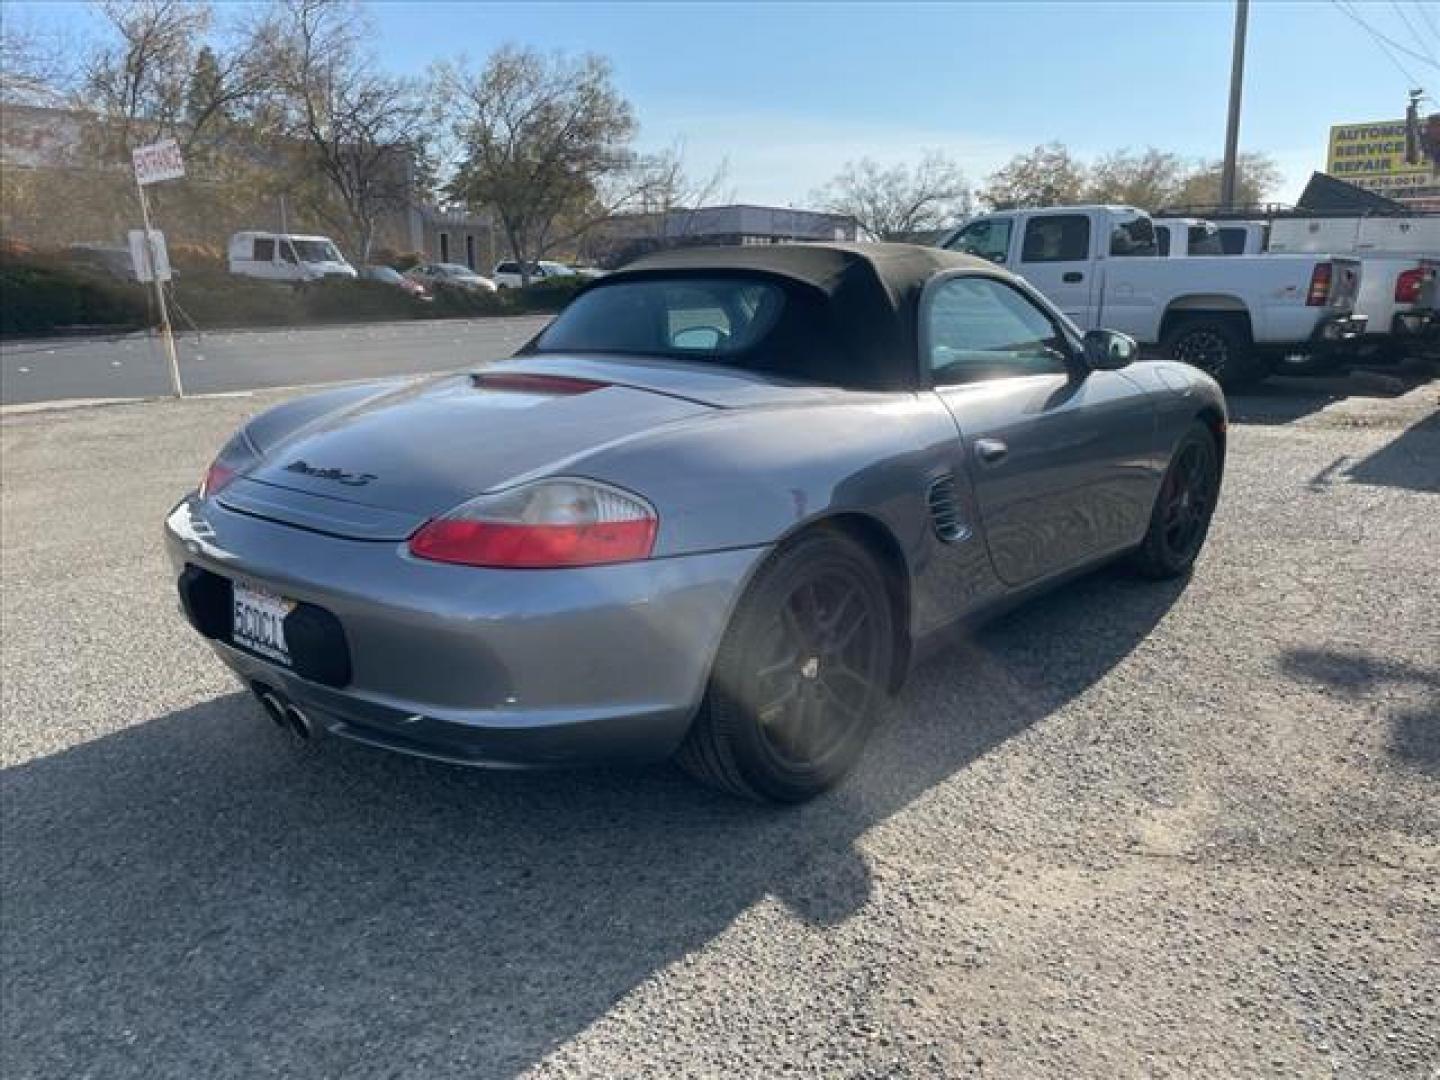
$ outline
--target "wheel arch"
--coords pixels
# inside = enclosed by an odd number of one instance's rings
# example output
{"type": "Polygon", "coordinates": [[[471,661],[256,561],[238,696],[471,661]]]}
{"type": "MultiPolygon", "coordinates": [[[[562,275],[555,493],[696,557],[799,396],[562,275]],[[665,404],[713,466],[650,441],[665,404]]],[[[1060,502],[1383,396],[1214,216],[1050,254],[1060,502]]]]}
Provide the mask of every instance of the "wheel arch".
{"type": "Polygon", "coordinates": [[[1210,431],[1216,443],[1220,475],[1223,477],[1226,455],[1228,425],[1225,415],[1219,407],[1212,404],[1204,407],[1196,414],[1196,419],[1203,423],[1210,431]]]}
{"type": "Polygon", "coordinates": [[[1229,294],[1211,293],[1177,297],[1168,304],[1162,316],[1158,338],[1163,342],[1180,324],[1204,318],[1215,318],[1241,325],[1247,337],[1253,341],[1253,325],[1249,308],[1242,299],[1229,294]]]}

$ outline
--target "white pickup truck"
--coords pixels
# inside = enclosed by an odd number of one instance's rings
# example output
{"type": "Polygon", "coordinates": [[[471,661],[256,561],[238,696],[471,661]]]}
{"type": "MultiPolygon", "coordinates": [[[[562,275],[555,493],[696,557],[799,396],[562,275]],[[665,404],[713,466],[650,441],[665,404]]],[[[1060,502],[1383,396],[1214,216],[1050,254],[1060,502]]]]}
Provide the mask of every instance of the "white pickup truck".
{"type": "Polygon", "coordinates": [[[1355,353],[1375,353],[1380,359],[1401,360],[1407,355],[1440,349],[1440,216],[1399,218],[1383,217],[1310,219],[1285,217],[1272,222],[1269,249],[1272,253],[1312,253],[1320,251],[1351,254],[1361,260],[1362,278],[1354,309],[1367,320],[1365,335],[1353,344],[1355,353]]]}
{"type": "Polygon", "coordinates": [[[998,212],[973,219],[944,242],[945,247],[985,257],[1020,274],[1061,308],[1082,331],[1102,327],[1119,330],[1213,375],[1229,388],[1264,378],[1285,354],[1324,352],[1363,333],[1364,320],[1352,311],[1360,283],[1360,262],[1356,258],[1308,255],[1159,257],[1154,225],[1147,214],[1129,206],[1079,206],[998,212]]]}

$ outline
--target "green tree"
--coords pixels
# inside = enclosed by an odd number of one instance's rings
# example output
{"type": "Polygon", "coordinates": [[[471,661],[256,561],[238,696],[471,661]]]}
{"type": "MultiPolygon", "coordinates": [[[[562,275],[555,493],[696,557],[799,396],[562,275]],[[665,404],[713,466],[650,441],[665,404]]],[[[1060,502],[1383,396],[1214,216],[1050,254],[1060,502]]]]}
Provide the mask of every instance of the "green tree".
{"type": "Polygon", "coordinates": [[[1186,164],[1180,156],[1150,147],[1138,153],[1125,148],[1102,157],[1089,167],[1084,197],[1090,202],[1127,205],[1153,211],[1173,203],[1186,180],[1188,171],[1186,164]]]}
{"type": "MultiPolygon", "coordinates": [[[[1249,152],[1240,154],[1237,161],[1236,188],[1236,203],[1241,206],[1260,204],[1277,189],[1282,179],[1280,170],[1274,159],[1263,153],[1249,152]]],[[[1223,162],[1217,160],[1201,163],[1186,177],[1175,194],[1174,205],[1207,207],[1220,205],[1221,178],[1223,162]]]]}
{"type": "Polygon", "coordinates": [[[1073,204],[1082,201],[1087,179],[1087,172],[1083,164],[1075,159],[1064,145],[1057,141],[1035,147],[1032,151],[1016,155],[1004,166],[988,177],[985,186],[979,193],[980,201],[993,210],[1073,204]]]}
{"type": "Polygon", "coordinates": [[[615,88],[609,62],[592,54],[576,59],[506,45],[493,54],[477,73],[450,66],[440,69],[437,85],[461,152],[457,170],[446,190],[450,197],[473,208],[492,211],[501,225],[510,254],[524,270],[550,248],[633,201],[645,178],[636,176],[636,159],[628,147],[638,128],[630,105],[615,88]]]}

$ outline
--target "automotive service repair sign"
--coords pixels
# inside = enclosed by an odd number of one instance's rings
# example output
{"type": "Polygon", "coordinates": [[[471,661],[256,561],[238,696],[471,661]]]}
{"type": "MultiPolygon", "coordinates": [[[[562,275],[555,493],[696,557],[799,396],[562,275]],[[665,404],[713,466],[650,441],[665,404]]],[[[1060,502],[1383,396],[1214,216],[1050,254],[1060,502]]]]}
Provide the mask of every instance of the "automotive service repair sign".
{"type": "MultiPolygon", "coordinates": [[[[1388,121],[1336,125],[1331,127],[1326,171],[1333,176],[1385,196],[1400,197],[1440,194],[1440,169],[1428,146],[1422,146],[1422,163],[1414,164],[1406,162],[1406,125],[1403,119],[1388,121]]],[[[1440,115],[1420,121],[1423,129],[1440,121],[1440,115]]]]}

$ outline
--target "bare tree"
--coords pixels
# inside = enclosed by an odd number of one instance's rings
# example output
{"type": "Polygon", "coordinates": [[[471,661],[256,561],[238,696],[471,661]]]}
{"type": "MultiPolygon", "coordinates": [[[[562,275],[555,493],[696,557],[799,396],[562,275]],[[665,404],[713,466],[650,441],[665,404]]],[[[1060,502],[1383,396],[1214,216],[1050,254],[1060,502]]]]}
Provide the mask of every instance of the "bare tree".
{"type": "Polygon", "coordinates": [[[575,59],[508,46],[495,52],[479,72],[468,73],[456,66],[443,67],[438,78],[441,95],[451,103],[450,120],[463,152],[447,191],[466,205],[492,210],[503,228],[511,256],[519,263],[527,284],[531,264],[553,245],[577,234],[635,200],[643,181],[635,175],[635,159],[628,146],[637,128],[631,108],[614,87],[608,62],[594,54],[575,59]]]}
{"type": "Polygon", "coordinates": [[[109,39],[94,49],[82,64],[81,101],[98,112],[103,120],[104,156],[123,159],[137,143],[173,136],[189,158],[225,119],[235,119],[235,112],[253,103],[268,83],[269,72],[252,36],[242,31],[227,34],[224,41],[215,40],[217,27],[210,5],[188,0],[106,0],[98,5],[108,24],[109,39]]]}
{"type": "Polygon", "coordinates": [[[1100,158],[1090,168],[1084,197],[1091,202],[1123,204],[1153,211],[1170,204],[1179,192],[1187,176],[1187,164],[1177,155],[1151,147],[1138,153],[1123,149],[1100,158]]]}
{"type": "Polygon", "coordinates": [[[957,165],[939,152],[927,153],[913,168],[900,164],[887,169],[868,157],[847,164],[840,174],[812,197],[827,210],[854,218],[863,232],[878,240],[897,240],[950,225],[967,216],[972,205],[968,182],[957,165]]]}
{"type": "Polygon", "coordinates": [[[269,31],[283,118],[281,127],[298,142],[299,168],[312,170],[324,179],[324,197],[313,200],[312,209],[330,220],[347,238],[363,261],[369,258],[379,220],[387,213],[407,207],[417,195],[418,160],[427,138],[427,105],[416,81],[384,75],[361,47],[364,24],[358,6],[349,0],[285,0],[276,9],[269,31]]]}
{"type": "Polygon", "coordinates": [[[987,178],[986,185],[979,193],[980,200],[992,210],[1075,204],[1083,198],[1087,175],[1084,165],[1075,159],[1062,143],[1052,142],[1015,156],[1005,165],[987,178]]]}
{"type": "Polygon", "coordinates": [[[65,44],[52,32],[42,31],[19,10],[7,12],[0,22],[0,101],[21,104],[53,105],[62,101],[71,77],[65,44]]]}
{"type": "Polygon", "coordinates": [[[692,233],[696,212],[706,206],[727,200],[725,188],[729,163],[723,160],[712,173],[702,179],[692,176],[686,166],[684,141],[678,141],[667,149],[638,161],[634,176],[628,179],[634,194],[633,213],[646,223],[654,239],[661,242],[673,237],[682,238],[692,233]]]}

